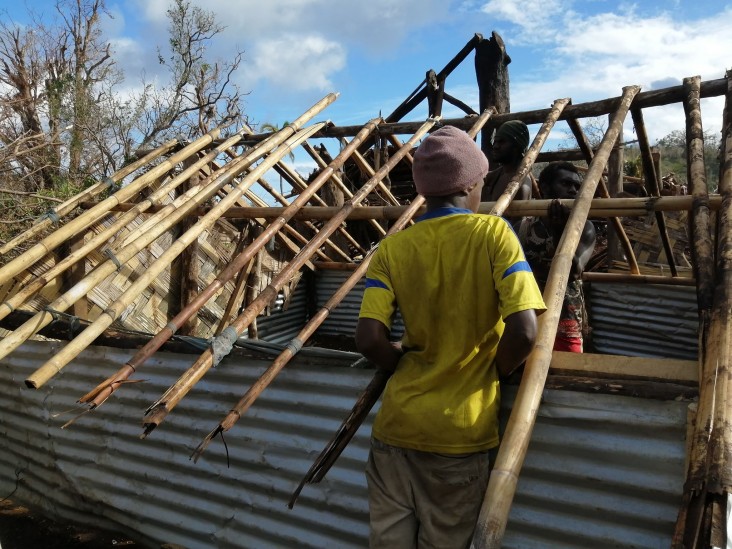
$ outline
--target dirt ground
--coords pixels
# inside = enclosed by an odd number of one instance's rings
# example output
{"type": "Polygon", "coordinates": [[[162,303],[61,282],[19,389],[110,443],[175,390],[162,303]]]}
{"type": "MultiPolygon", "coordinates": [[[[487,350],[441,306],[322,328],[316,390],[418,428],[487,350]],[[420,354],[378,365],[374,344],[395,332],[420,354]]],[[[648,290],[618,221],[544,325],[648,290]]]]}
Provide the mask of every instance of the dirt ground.
{"type": "Polygon", "coordinates": [[[5,549],[94,549],[137,547],[143,547],[122,534],[114,533],[83,526],[77,526],[55,522],[16,503],[9,499],[0,500],[0,548],[5,549]]]}

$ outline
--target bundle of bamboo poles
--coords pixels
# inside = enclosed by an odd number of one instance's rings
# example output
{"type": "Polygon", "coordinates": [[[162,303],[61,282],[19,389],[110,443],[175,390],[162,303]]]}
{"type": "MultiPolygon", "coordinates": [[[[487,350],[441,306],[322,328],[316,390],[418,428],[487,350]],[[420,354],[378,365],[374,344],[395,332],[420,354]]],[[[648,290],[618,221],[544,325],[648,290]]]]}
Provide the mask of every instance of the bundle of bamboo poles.
{"type": "MultiPolygon", "coordinates": [[[[228,281],[248,265],[253,258],[266,244],[292,217],[343,164],[352,152],[380,123],[380,119],[374,119],[365,126],[360,134],[356,136],[349,146],[340,153],[316,178],[280,216],[269,224],[266,229],[232,260],[229,264],[216,278],[213,283],[206,288],[159,332],[153,338],[150,342],[136,353],[120,370],[89,393],[81,398],[81,402],[88,402],[95,408],[102,403],[123,383],[157,350],[165,343],[186,320],[192,316],[228,281]]],[[[299,255],[304,252],[300,250],[299,255]]]]}
{"type": "Polygon", "coordinates": [[[212,344],[177,382],[149,408],[143,421],[145,428],[143,436],[147,435],[159,425],[178,403],[215,363],[229,352],[233,343],[243,331],[276,295],[281,287],[296,273],[328,236],[334,232],[346,218],[349,212],[358,206],[376,186],[378,181],[384,177],[414,146],[436,123],[438,119],[428,119],[401,149],[391,156],[387,163],[346,202],[340,211],[325,224],[321,230],[282,270],[272,281],[212,344]]]}
{"type": "MultiPolygon", "coordinates": [[[[39,387],[93,341],[170,262],[179,253],[204,230],[211,226],[226,208],[236,202],[244,191],[270,166],[276,162],[292,148],[323,127],[323,122],[304,130],[299,130],[300,126],[336,99],[337,95],[331,94],[282,131],[192,186],[172,203],[162,207],[135,231],[112,243],[104,252],[109,258],[28,322],[0,341],[0,356],[5,356],[51,321],[57,313],[66,309],[183,218],[194,208],[206,202],[266,154],[270,154],[273,159],[260,163],[235,190],[220,199],[207,218],[202,218],[172,246],[115,302],[83,333],[25,382],[32,387],[39,387]]],[[[124,202],[160,177],[164,176],[175,164],[188,159],[210,144],[218,129],[192,143],[90,210],[77,217],[65,227],[45,238],[25,253],[0,269],[0,274],[6,279],[13,276],[61,243],[69,235],[69,231],[83,231],[107,213],[110,208],[124,202]]],[[[142,202],[113,223],[111,230],[106,230],[56,265],[51,271],[20,290],[19,295],[6,302],[1,314],[7,314],[69,266],[103,244],[122,226],[151,205],[158,202],[178,185],[211,162],[223,151],[241,139],[241,131],[187,167],[182,173],[165,183],[142,202]]]]}

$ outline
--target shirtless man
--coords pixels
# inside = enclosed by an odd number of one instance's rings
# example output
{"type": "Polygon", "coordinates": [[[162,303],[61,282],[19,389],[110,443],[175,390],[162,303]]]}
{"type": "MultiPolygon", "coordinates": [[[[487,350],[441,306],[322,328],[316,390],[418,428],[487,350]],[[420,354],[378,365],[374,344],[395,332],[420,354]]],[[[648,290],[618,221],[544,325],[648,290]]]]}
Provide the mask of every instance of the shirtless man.
{"type": "MultiPolygon", "coordinates": [[[[529,146],[529,132],[526,124],[517,120],[510,120],[501,125],[495,135],[490,156],[491,165],[500,164],[498,168],[489,172],[484,181],[484,186],[481,196],[481,202],[489,202],[496,201],[505,190],[509,182],[516,174],[521,161],[529,146]]],[[[532,183],[528,174],[524,178],[514,198],[516,200],[529,200],[532,196],[532,183]]],[[[520,219],[511,221],[513,226],[517,227],[520,219]]]]}

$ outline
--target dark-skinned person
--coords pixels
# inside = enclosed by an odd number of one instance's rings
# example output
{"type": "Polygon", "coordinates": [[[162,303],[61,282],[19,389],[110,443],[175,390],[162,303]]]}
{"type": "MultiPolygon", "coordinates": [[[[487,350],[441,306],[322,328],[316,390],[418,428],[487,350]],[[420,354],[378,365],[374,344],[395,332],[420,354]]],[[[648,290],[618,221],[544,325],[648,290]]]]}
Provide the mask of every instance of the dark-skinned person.
{"type": "MultiPolygon", "coordinates": [[[[511,120],[502,124],[496,131],[489,156],[492,164],[495,168],[490,171],[485,178],[483,190],[481,194],[481,202],[494,202],[504,193],[509,183],[518,171],[519,166],[529,146],[529,130],[525,123],[518,120],[511,120]]],[[[528,173],[522,180],[513,200],[527,200],[532,198],[532,182],[528,173]]],[[[521,222],[521,218],[510,219],[512,226],[516,229],[521,222]]]]}
{"type": "Polygon", "coordinates": [[[375,548],[469,547],[490,474],[491,452],[499,444],[498,415],[500,403],[499,376],[508,376],[523,364],[533,347],[537,331],[537,315],[546,307],[514,231],[503,217],[476,214],[489,161],[466,132],[447,125],[425,138],[414,154],[413,175],[417,192],[426,198],[426,211],[412,227],[383,239],[370,262],[356,333],[357,349],[370,361],[390,374],[372,430],[371,450],[366,468],[370,515],[370,547],[375,548]],[[401,345],[390,342],[390,328],[397,308],[402,316],[405,330],[401,345]]]}
{"type": "MultiPolygon", "coordinates": [[[[568,162],[554,162],[547,165],[541,172],[539,178],[539,187],[543,198],[552,200],[545,217],[525,217],[519,228],[519,237],[526,256],[541,288],[545,288],[550,267],[570,213],[570,207],[560,204],[559,199],[576,199],[581,183],[581,177],[576,167],[568,162]]],[[[586,314],[582,278],[584,270],[594,250],[596,233],[594,225],[588,220],[584,225],[577,249],[573,257],[553,350],[581,353],[584,345],[583,332],[586,327],[586,314]]]]}

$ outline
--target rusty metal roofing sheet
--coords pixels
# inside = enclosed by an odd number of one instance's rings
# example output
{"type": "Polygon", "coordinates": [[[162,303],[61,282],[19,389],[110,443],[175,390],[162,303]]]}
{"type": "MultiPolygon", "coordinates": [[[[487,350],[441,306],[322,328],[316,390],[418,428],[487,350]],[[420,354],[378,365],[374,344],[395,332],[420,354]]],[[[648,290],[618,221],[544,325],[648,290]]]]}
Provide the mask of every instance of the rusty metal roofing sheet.
{"type": "MultiPolygon", "coordinates": [[[[21,381],[58,349],[59,343],[29,342],[0,363],[0,493],[11,493],[17,469],[21,479],[13,498],[69,520],[94,522],[126,532],[151,545],[174,542],[191,548],[276,547],[365,547],[367,543],[367,502],[363,470],[368,450],[369,418],[321,485],[306,486],[293,511],[285,507],[292,491],[339,424],[373,374],[368,370],[318,364],[316,359],[288,366],[227,435],[230,464],[220,439],[216,439],[196,465],[188,458],[199,442],[222,418],[270,361],[230,356],[208,374],[148,438],[140,441],[142,412],[195,360],[196,355],[159,353],[141,368],[137,378],[146,382],[128,385],[97,411],[84,416],[68,429],[60,429],[73,402],[127,359],[132,351],[93,347],[86,350],[49,384],[36,392],[25,388],[21,381]]],[[[682,487],[686,403],[547,390],[543,398],[503,545],[508,548],[668,547],[682,487]]],[[[510,387],[504,393],[504,409],[514,400],[510,387]]]]}

